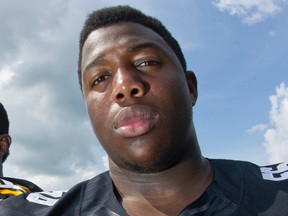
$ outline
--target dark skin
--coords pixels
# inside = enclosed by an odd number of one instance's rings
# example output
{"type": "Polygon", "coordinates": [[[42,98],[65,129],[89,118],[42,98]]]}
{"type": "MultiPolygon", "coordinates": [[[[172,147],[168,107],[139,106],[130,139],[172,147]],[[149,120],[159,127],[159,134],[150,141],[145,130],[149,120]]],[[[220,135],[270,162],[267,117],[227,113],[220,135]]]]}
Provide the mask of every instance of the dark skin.
{"type": "Polygon", "coordinates": [[[130,22],[115,23],[93,31],[86,40],[83,49],[81,66],[83,94],[93,129],[99,141],[109,156],[109,168],[111,177],[117,192],[117,198],[129,215],[176,215],[189,204],[200,197],[211,182],[212,174],[209,162],[201,155],[192,119],[192,108],[195,104],[197,99],[197,82],[194,73],[190,71],[184,72],[178,58],[162,37],[150,29],[138,24],[130,22]]]}

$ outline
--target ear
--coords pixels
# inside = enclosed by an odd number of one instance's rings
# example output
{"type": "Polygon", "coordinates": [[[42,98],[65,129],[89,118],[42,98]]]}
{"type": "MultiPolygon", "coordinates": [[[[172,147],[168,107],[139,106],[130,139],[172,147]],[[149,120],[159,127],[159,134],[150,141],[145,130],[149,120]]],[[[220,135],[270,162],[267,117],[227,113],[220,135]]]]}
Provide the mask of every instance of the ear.
{"type": "Polygon", "coordinates": [[[187,82],[191,97],[193,107],[195,105],[198,97],[197,83],[197,79],[196,76],[193,71],[186,71],[186,74],[185,72],[187,82]]]}
{"type": "Polygon", "coordinates": [[[11,138],[8,134],[4,134],[0,136],[0,154],[1,158],[5,153],[7,153],[10,147],[11,142],[11,138]]]}

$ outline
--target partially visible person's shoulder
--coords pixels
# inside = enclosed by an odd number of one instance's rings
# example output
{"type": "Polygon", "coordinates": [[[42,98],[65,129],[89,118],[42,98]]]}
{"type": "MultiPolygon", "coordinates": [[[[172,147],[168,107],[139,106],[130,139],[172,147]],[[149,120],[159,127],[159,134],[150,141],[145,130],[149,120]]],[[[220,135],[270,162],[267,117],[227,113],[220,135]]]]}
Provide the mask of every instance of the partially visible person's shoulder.
{"type": "Polygon", "coordinates": [[[25,199],[32,203],[34,203],[46,206],[53,206],[57,203],[56,205],[61,204],[62,208],[66,203],[70,206],[73,201],[75,207],[79,205],[84,206],[88,203],[92,202],[95,204],[99,204],[107,201],[107,194],[113,192],[113,188],[109,173],[107,171],[89,180],[84,181],[77,184],[67,191],[53,191],[34,193],[29,194],[25,199]]]}
{"type": "Polygon", "coordinates": [[[1,177],[0,180],[0,200],[6,199],[6,198],[19,195],[28,192],[39,192],[43,190],[40,187],[33,183],[27,180],[21,179],[12,178],[8,177],[1,177]]]}
{"type": "Polygon", "coordinates": [[[94,198],[100,199],[101,195],[98,192],[102,192],[104,195],[107,190],[107,184],[109,176],[107,172],[97,176],[92,179],[84,181],[76,185],[67,191],[44,191],[32,193],[26,193],[16,197],[12,197],[1,202],[0,203],[0,215],[10,216],[27,215],[35,216],[42,215],[40,216],[65,215],[74,215],[81,210],[82,206],[89,202],[94,198]],[[97,197],[95,193],[99,195],[97,197]]]}
{"type": "Polygon", "coordinates": [[[7,177],[1,177],[0,180],[1,180],[1,184],[9,182],[13,183],[14,185],[18,185],[23,188],[26,192],[38,192],[43,191],[39,186],[30,181],[22,179],[7,177]]]}

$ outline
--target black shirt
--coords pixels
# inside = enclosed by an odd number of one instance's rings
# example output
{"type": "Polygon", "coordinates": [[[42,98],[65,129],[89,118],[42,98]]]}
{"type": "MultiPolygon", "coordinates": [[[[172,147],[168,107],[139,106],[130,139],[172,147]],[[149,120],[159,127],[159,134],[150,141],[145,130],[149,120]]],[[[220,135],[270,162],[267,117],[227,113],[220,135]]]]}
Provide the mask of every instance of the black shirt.
{"type": "MultiPolygon", "coordinates": [[[[283,163],[269,166],[261,167],[251,163],[247,162],[227,160],[215,160],[210,160],[213,170],[213,181],[200,198],[183,209],[178,216],[212,216],[252,216],[256,215],[263,216],[288,216],[288,168],[287,163],[283,163]]],[[[0,203],[0,215],[11,216],[97,216],[128,216],[118,201],[115,195],[112,181],[108,171],[97,176],[90,180],[85,181],[73,187],[67,192],[45,192],[26,194],[4,200],[0,203]]]]}

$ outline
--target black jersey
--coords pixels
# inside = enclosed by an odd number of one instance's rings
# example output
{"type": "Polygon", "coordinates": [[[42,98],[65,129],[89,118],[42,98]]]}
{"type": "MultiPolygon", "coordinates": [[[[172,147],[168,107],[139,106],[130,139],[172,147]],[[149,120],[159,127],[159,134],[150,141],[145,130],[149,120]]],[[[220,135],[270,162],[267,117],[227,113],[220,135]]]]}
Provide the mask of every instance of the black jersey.
{"type": "MultiPolygon", "coordinates": [[[[252,163],[228,160],[210,160],[213,170],[213,180],[211,184],[197,201],[190,204],[181,211],[180,216],[233,216],[288,216],[288,167],[287,163],[283,163],[264,167],[260,167],[252,163]]],[[[84,216],[128,216],[115,196],[112,181],[108,172],[105,172],[88,181],[85,181],[75,186],[67,192],[45,192],[25,194],[7,199],[0,202],[0,215],[11,216],[84,216]]]]}
{"type": "Polygon", "coordinates": [[[33,183],[29,181],[21,179],[12,178],[6,177],[1,177],[0,180],[0,201],[9,197],[21,195],[21,194],[29,192],[41,192],[42,190],[42,189],[33,183]]]}

